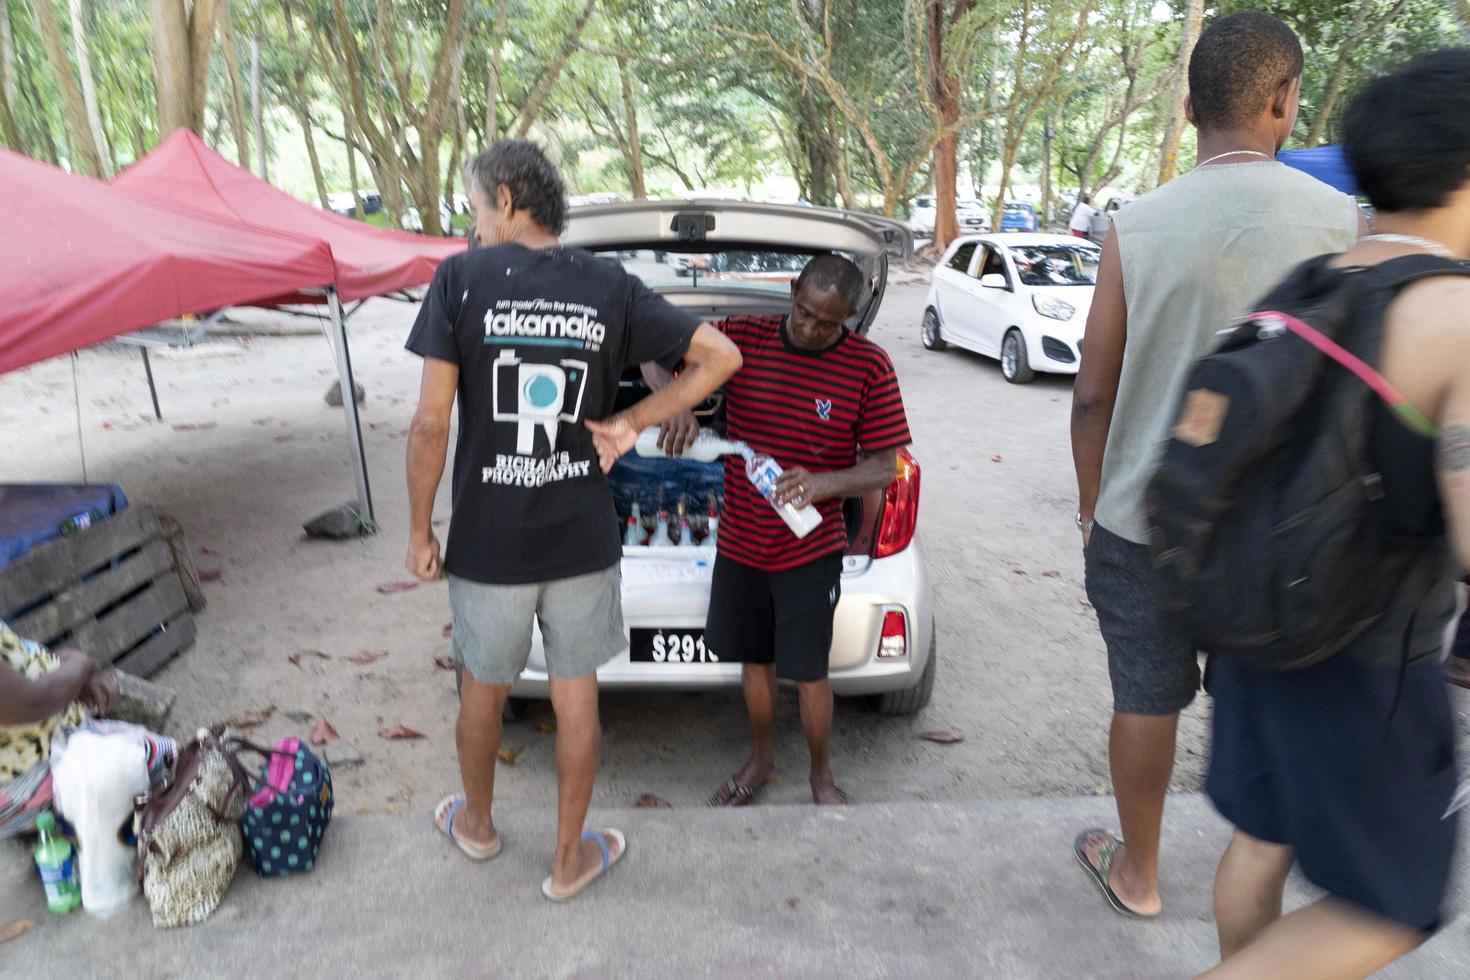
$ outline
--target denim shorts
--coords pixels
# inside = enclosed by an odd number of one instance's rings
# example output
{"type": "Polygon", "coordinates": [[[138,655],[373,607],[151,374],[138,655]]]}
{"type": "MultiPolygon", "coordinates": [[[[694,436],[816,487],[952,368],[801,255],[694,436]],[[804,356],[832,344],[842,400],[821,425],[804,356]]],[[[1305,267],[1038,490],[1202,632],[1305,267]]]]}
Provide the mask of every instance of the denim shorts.
{"type": "Polygon", "coordinates": [[[1153,591],[1151,562],[1147,547],[1124,539],[1096,525],[1085,552],[1085,579],[1088,598],[1095,610],[1106,646],[1115,712],[1145,715],[1166,715],[1179,712],[1191,703],[1200,687],[1199,656],[1191,641],[1161,615],[1153,591]]]}
{"type": "Polygon", "coordinates": [[[621,606],[621,569],[616,564],[603,571],[541,583],[506,585],[486,584],[451,576],[448,584],[453,623],[453,650],[456,663],[483,684],[511,685],[526,666],[531,651],[534,625],[539,623],[549,676],[560,679],[574,679],[591,674],[628,647],[621,606]]]}

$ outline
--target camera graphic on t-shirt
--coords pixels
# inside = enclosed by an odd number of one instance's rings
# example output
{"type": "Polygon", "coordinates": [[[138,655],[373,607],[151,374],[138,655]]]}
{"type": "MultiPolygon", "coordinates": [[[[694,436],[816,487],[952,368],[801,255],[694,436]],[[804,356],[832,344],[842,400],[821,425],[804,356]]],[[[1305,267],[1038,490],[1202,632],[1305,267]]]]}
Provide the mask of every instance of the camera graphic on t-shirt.
{"type": "Polygon", "coordinates": [[[525,362],[512,350],[503,350],[493,364],[493,419],[498,422],[513,422],[517,424],[517,454],[532,455],[535,447],[535,434],[538,427],[547,434],[548,452],[555,447],[559,426],[562,421],[575,422],[579,417],[588,374],[588,365],[585,361],[564,359],[556,363],[525,362]]]}

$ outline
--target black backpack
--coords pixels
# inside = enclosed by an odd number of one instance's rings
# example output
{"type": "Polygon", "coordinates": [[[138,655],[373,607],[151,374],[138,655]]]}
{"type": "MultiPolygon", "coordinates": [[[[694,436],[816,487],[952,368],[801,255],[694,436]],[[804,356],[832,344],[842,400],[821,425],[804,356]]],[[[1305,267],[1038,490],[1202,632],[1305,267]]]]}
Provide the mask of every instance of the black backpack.
{"type": "Polygon", "coordinates": [[[1326,255],[1300,265],[1259,303],[1259,310],[1225,332],[1222,344],[1193,368],[1158,469],[1147,490],[1151,551],[1159,600],[1164,610],[1205,653],[1235,655],[1254,666],[1280,671],[1307,667],[1341,651],[1383,615],[1400,581],[1420,555],[1426,542],[1397,535],[1386,520],[1382,481],[1368,450],[1374,400],[1384,398],[1429,437],[1435,430],[1376,371],[1386,309],[1402,288],[1423,278],[1470,274],[1464,265],[1426,255],[1413,255],[1366,268],[1334,268],[1326,255]]]}

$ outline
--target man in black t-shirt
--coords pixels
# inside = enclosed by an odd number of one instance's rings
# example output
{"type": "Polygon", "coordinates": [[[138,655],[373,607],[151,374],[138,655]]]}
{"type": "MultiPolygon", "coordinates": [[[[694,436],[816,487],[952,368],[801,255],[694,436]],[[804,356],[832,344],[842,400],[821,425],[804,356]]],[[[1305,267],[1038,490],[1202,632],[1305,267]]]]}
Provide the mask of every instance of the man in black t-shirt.
{"type": "Polygon", "coordinates": [[[432,530],[432,510],[447,451],[451,411],[459,398],[459,432],[452,479],[453,501],[448,547],[441,566],[449,578],[455,656],[462,687],[456,740],[465,793],[441,800],[434,817],[441,831],[471,858],[489,859],[501,849],[490,815],[502,709],[531,649],[533,627],[539,622],[558,726],[559,818],[553,873],[542,885],[545,896],[560,902],[576,895],[625,853],[626,841],[618,830],[582,832],[600,751],[596,670],[626,646],[620,603],[620,535],[605,471],[633,445],[639,432],[697,404],[739,368],[740,353],[721,333],[679,311],[617,265],[557,242],[567,214],[563,181],[538,147],[526,141],[506,140],[477,157],[466,172],[481,247],[440,263],[406,346],[425,359],[420,399],[406,453],[411,516],[407,568],[426,582],[441,575],[440,546],[432,530]],[[623,370],[650,361],[671,367],[685,363],[677,381],[616,416],[611,414],[623,370]]]}

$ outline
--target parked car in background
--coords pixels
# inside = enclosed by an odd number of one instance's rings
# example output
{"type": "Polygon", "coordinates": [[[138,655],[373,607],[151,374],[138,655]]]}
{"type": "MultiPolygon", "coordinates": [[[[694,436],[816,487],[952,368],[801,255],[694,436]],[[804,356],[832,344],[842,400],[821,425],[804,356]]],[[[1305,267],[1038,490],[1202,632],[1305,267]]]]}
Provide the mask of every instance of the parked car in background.
{"type": "Polygon", "coordinates": [[[1037,232],[1040,226],[1034,206],[1026,202],[1007,202],[1002,211],[1000,232],[1037,232]]]}
{"type": "MultiPolygon", "coordinates": [[[[957,200],[956,217],[961,233],[974,234],[991,230],[991,219],[988,211],[981,202],[974,198],[961,198],[957,200]]],[[[910,228],[917,237],[934,237],[937,217],[937,198],[933,195],[922,195],[913,199],[910,205],[910,228]]]]}
{"type": "Polygon", "coordinates": [[[1018,384],[1030,382],[1037,371],[1075,375],[1080,364],[1082,337],[1094,290],[1101,249],[1089,242],[1070,236],[1028,233],[1004,233],[956,239],[936,266],[922,321],[921,338],[926,349],[937,351],[951,345],[999,359],[1005,380],[1018,384]]]}
{"type": "MultiPolygon", "coordinates": [[[[854,260],[863,274],[863,295],[848,328],[866,334],[883,298],[890,256],[912,257],[912,238],[903,225],[890,219],[836,209],[708,200],[630,202],[571,209],[562,242],[622,263],[656,293],[705,321],[737,314],[786,313],[791,307],[790,276],[815,254],[836,253],[854,260]],[[655,253],[697,256],[712,273],[693,280],[675,275],[676,266],[657,262],[655,253]]],[[[848,536],[830,658],[832,686],[839,696],[865,696],[884,714],[913,714],[927,705],[935,683],[936,661],[933,584],[917,525],[920,514],[920,466],[906,450],[888,487],[846,504],[848,536]]],[[[621,563],[623,612],[629,647],[597,672],[601,687],[630,690],[739,689],[742,665],[723,661],[703,643],[713,551],[703,547],[625,546],[621,563]]],[[[702,514],[708,495],[723,484],[723,463],[627,458],[614,467],[608,478],[620,520],[627,521],[632,503],[641,502],[644,514],[687,497],[702,514]],[[648,467],[654,467],[656,492],[647,485],[648,467]]],[[[515,699],[547,697],[549,680],[540,632],[535,633],[528,665],[511,691],[515,699]]],[[[615,409],[623,409],[648,393],[636,367],[623,376],[615,409]]],[[[718,430],[724,425],[723,397],[719,392],[696,410],[702,425],[718,430]]]]}
{"type": "MultiPolygon", "coordinates": [[[[346,216],[353,216],[355,212],[355,201],[351,191],[328,193],[328,201],[329,207],[333,212],[346,216]]],[[[364,215],[370,215],[383,211],[383,204],[380,194],[374,190],[368,189],[358,191],[358,196],[361,200],[364,215]]]]}

